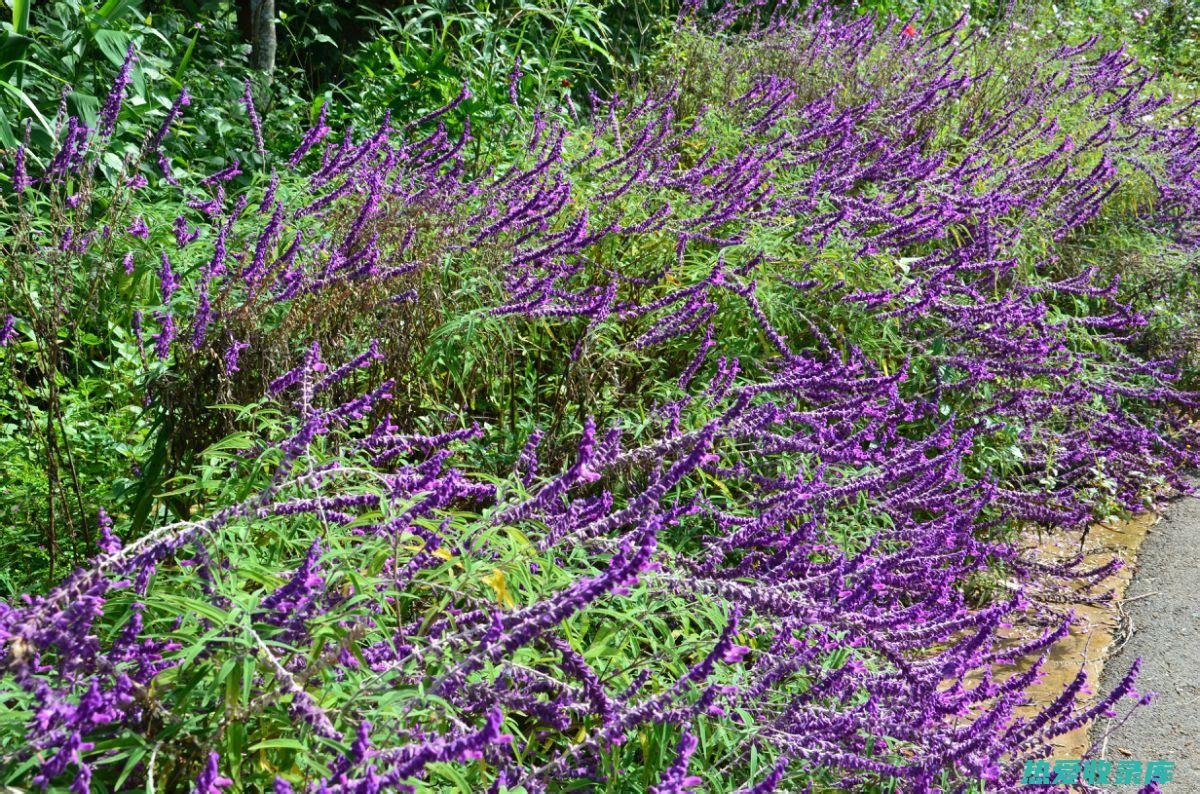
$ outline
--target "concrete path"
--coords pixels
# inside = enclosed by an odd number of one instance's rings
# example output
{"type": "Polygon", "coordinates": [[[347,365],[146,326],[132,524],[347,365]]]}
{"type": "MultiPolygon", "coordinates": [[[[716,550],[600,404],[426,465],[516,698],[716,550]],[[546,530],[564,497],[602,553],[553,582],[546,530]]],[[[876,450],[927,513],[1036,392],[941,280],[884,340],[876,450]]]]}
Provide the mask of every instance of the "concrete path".
{"type": "MultiPolygon", "coordinates": [[[[1200,794],[1200,499],[1188,498],[1170,504],[1162,521],[1152,528],[1142,544],[1133,580],[1124,596],[1127,634],[1124,646],[1105,663],[1100,692],[1114,688],[1138,656],[1143,660],[1137,690],[1158,692],[1155,703],[1141,708],[1105,741],[1101,737],[1123,717],[1128,709],[1123,704],[1116,719],[1101,719],[1093,729],[1093,738],[1104,745],[1104,758],[1113,762],[1122,759],[1175,761],[1174,780],[1163,786],[1164,794],[1200,794]]],[[[1129,786],[1110,786],[1113,792],[1129,792],[1137,790],[1129,786]]]]}

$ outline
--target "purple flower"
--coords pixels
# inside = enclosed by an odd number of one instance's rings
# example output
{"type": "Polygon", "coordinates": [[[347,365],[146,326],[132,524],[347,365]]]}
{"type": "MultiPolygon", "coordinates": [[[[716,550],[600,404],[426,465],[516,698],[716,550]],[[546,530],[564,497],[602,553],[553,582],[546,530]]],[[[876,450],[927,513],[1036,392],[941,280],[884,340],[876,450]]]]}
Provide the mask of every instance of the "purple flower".
{"type": "Polygon", "coordinates": [[[703,782],[700,777],[686,775],[689,761],[698,744],[697,738],[686,729],[682,732],[677,749],[677,757],[670,767],[664,772],[658,784],[649,788],[650,794],[687,794],[703,782]]]}
{"type": "Polygon", "coordinates": [[[149,239],[150,231],[144,219],[140,216],[136,216],[126,229],[126,232],[132,236],[138,237],[142,239],[149,239]]]}
{"type": "Polygon", "coordinates": [[[514,58],[513,67],[509,79],[509,96],[510,100],[514,106],[519,105],[519,85],[524,73],[521,67],[521,60],[519,54],[514,58]]]}
{"type": "Polygon", "coordinates": [[[161,254],[161,264],[159,269],[160,293],[161,300],[164,305],[169,304],[172,297],[179,288],[180,282],[178,278],[173,271],[168,255],[164,250],[161,254]]]}
{"type": "Polygon", "coordinates": [[[300,144],[291,156],[288,162],[289,167],[295,168],[311,148],[328,135],[331,130],[325,123],[329,103],[323,103],[316,124],[311,128],[306,133],[300,144]]]}
{"type": "Polygon", "coordinates": [[[239,372],[238,362],[241,351],[250,347],[251,344],[232,339],[223,356],[223,361],[226,373],[239,372]]]}
{"type": "Polygon", "coordinates": [[[12,180],[13,192],[20,196],[32,183],[28,176],[26,169],[26,149],[24,144],[19,144],[14,153],[14,168],[12,180]]]}
{"type": "Polygon", "coordinates": [[[173,230],[178,248],[183,248],[197,239],[200,231],[198,227],[190,227],[186,219],[183,215],[178,215],[173,224],[173,230]]]}
{"type": "Polygon", "coordinates": [[[158,129],[149,139],[145,147],[145,151],[156,155],[161,170],[170,183],[176,184],[172,178],[169,160],[160,152],[162,144],[172,125],[181,113],[183,108],[189,106],[192,98],[184,87],[169,109],[166,116],[158,129]]]}
{"type": "Polygon", "coordinates": [[[112,533],[112,521],[104,510],[100,509],[98,513],[97,523],[99,528],[100,536],[97,544],[101,551],[106,554],[113,554],[120,550],[122,544],[119,538],[112,533]]]}
{"type": "Polygon", "coordinates": [[[254,104],[251,79],[247,77],[244,82],[244,95],[239,101],[245,107],[250,123],[255,142],[257,152],[264,157],[266,153],[261,122],[254,104]]]}
{"type": "Polygon", "coordinates": [[[193,790],[193,794],[221,794],[221,790],[232,785],[234,781],[219,774],[219,767],[220,755],[215,752],[210,752],[206,765],[197,778],[193,790]]]}
{"type": "Polygon", "coordinates": [[[168,311],[157,310],[152,313],[159,326],[159,331],[151,337],[155,347],[155,354],[159,359],[164,361],[169,358],[171,345],[175,338],[176,332],[173,315],[168,311]]]}
{"type": "Polygon", "coordinates": [[[129,43],[125,58],[112,87],[99,113],[99,119],[98,134],[103,137],[112,135],[127,88],[131,81],[131,74],[132,66],[136,59],[134,43],[129,43]]]}

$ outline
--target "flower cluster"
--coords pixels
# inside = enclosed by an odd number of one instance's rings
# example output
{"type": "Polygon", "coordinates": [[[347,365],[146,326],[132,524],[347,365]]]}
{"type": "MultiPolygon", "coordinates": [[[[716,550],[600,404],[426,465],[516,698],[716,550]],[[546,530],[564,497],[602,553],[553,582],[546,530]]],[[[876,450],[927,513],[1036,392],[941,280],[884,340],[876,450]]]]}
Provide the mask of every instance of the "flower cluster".
{"type": "MultiPolygon", "coordinates": [[[[673,400],[644,407],[642,427],[581,414],[579,437],[536,429],[504,472],[480,473],[463,449],[500,451],[486,424],[463,419],[425,433],[397,424],[402,383],[389,379],[386,337],[334,354],[319,339],[299,338],[300,366],[261,375],[262,392],[285,417],[229,462],[228,478],[252,484],[199,517],[161,525],[123,545],[104,515],[99,556],[48,593],[0,606],[0,696],[19,703],[28,745],[11,755],[43,787],[70,778],[77,792],[110,770],[105,741],[134,734],[159,750],[158,768],[131,760],[129,775],[188,774],[200,792],[241,784],[242,759],[215,754],[256,746],[279,791],[410,791],[452,768],[482,788],[549,791],[567,780],[596,783],[653,736],[668,735],[653,792],[692,792],[713,778],[755,793],[807,778],[852,791],[888,780],[908,792],[948,791],[981,779],[992,790],[1016,790],[1022,762],[1134,692],[1135,668],[1118,689],[1088,700],[1084,676],[1031,714],[1027,693],[1070,620],[1036,598],[1039,576],[1099,581],[1112,570],[1047,569],[1005,540],[1001,528],[1030,523],[1081,530],[1100,508],[1141,509],[1151,488],[1184,485],[1179,472],[1199,462],[1200,437],[1185,419],[1200,398],[1179,386],[1171,363],[1139,359],[1130,346],[1147,319],[1093,268],[1071,268],[1061,254],[1127,190],[1146,190],[1136,220],[1184,247],[1200,243],[1200,131],[1176,122],[1146,73],[1124,53],[1096,53],[1093,42],[1051,54],[1034,70],[976,70],[965,24],[934,35],[912,20],[889,25],[782,7],[766,20],[748,20],[733,6],[706,23],[682,16],[678,32],[705,47],[706,69],[594,107],[578,125],[545,108],[530,111],[525,149],[505,168],[469,168],[470,124],[452,124],[468,89],[442,110],[405,124],[388,118],[369,136],[331,138],[325,112],[253,202],[235,163],[184,187],[161,151],[187,93],[145,145],[188,210],[167,230],[128,218],[124,236],[158,254],[113,259],[112,279],[157,278],[154,349],[164,366],[202,359],[227,379],[243,375],[269,327],[297,328],[320,296],[365,296],[366,318],[437,299],[446,261],[482,262],[497,278],[475,320],[561,332],[564,367],[594,366],[601,341],[659,366],[673,400]],[[1013,593],[979,604],[964,585],[1000,567],[1013,576],[1013,593]],[[848,324],[901,340],[872,349],[848,324]],[[1038,630],[1015,648],[1004,636],[1016,624],[1038,630]],[[174,258],[204,254],[187,280],[174,258]],[[1035,255],[1025,243],[1036,232],[1048,248],[1035,255]]],[[[73,130],[33,185],[52,191],[86,164],[91,132],[73,130]]],[[[103,112],[108,135],[128,77],[129,59],[103,112]]],[[[261,153],[261,127],[248,83],[243,103],[261,153]]]]}

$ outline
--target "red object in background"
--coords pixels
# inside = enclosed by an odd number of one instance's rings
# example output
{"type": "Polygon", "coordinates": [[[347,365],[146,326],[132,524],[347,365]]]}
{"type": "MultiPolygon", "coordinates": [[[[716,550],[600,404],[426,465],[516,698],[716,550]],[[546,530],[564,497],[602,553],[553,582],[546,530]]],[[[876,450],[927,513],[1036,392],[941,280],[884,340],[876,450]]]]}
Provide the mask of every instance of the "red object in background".
{"type": "Polygon", "coordinates": [[[571,83],[568,79],[564,78],[561,82],[562,86],[566,87],[570,87],[571,83]]]}
{"type": "Polygon", "coordinates": [[[911,38],[916,35],[916,31],[914,27],[910,24],[906,24],[904,28],[901,30],[901,34],[906,37],[911,38]]]}

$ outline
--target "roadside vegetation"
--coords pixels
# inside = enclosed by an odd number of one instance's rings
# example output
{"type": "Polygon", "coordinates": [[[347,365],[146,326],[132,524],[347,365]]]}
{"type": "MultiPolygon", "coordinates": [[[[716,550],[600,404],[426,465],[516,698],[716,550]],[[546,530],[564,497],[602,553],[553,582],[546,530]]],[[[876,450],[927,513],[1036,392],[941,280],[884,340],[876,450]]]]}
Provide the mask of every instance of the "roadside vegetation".
{"type": "Polygon", "coordinates": [[[1135,513],[1184,488],[1183,472],[1197,463],[1200,134],[1196,11],[1180,3],[923,7],[627,2],[298,4],[247,28],[248,3],[17,2],[0,51],[0,239],[5,269],[0,296],[0,783],[62,791],[148,791],[991,791],[1016,789],[1024,760],[1049,756],[1050,740],[1104,712],[1140,703],[1135,667],[1113,692],[1082,678],[1031,714],[1025,693],[1065,626],[1037,598],[1048,583],[1085,580],[1101,598],[1108,569],[1041,565],[1015,539],[1030,524],[1073,539],[1095,520],[1135,513]],[[1016,648],[999,640],[1013,625],[1035,638],[1016,648]],[[1017,658],[1033,662],[1027,674],[1001,674],[1017,658]]]}

